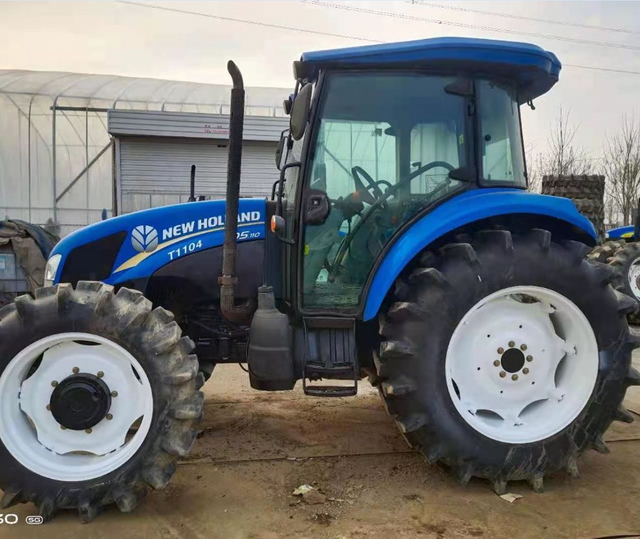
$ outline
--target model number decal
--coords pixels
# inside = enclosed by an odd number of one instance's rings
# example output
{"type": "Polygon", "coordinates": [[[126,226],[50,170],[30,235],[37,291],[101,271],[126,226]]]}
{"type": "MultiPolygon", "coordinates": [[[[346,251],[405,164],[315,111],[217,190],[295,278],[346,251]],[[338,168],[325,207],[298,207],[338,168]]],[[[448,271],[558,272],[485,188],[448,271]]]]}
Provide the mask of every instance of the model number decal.
{"type": "Polygon", "coordinates": [[[259,238],[261,234],[260,232],[255,232],[244,231],[240,232],[237,232],[237,239],[240,240],[259,238]]]}
{"type": "Polygon", "coordinates": [[[195,252],[203,247],[202,240],[198,240],[184,245],[177,249],[168,251],[168,255],[170,260],[174,260],[183,256],[195,252]]]}

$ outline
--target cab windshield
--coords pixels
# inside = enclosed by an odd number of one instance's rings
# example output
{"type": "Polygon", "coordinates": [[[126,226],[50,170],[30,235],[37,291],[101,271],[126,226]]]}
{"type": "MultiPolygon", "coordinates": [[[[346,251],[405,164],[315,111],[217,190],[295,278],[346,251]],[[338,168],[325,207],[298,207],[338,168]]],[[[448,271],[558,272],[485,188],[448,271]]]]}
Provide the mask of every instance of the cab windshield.
{"type": "MultiPolygon", "coordinates": [[[[357,308],[364,283],[377,257],[398,228],[426,207],[460,189],[475,180],[469,102],[458,90],[462,81],[456,78],[412,73],[360,73],[332,73],[326,81],[320,106],[320,119],[309,157],[306,180],[308,184],[307,192],[326,192],[331,209],[327,219],[320,225],[304,224],[303,283],[302,304],[304,308],[351,311],[357,308]]],[[[501,181],[513,176],[512,158],[501,161],[495,152],[497,139],[493,139],[491,162],[492,178],[496,177],[494,170],[499,162],[501,172],[509,168],[509,174],[500,174],[501,181]]],[[[493,109],[503,115],[505,108],[497,105],[493,109]]],[[[510,148],[509,144],[500,144],[499,148],[510,148]]],[[[493,118],[493,112],[487,112],[487,118],[493,118]]]]}

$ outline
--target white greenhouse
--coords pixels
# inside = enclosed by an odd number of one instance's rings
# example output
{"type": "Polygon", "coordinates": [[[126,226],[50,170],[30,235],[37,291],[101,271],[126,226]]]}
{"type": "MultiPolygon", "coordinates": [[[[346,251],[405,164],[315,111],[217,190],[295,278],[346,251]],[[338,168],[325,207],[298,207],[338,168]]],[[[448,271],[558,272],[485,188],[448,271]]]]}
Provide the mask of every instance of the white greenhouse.
{"type": "MultiPolygon", "coordinates": [[[[113,215],[153,206],[186,201],[189,194],[189,174],[192,165],[196,165],[196,195],[223,197],[226,174],[226,143],[228,135],[229,86],[175,81],[73,73],[0,70],[0,219],[11,218],[51,226],[63,236],[77,228],[113,215]]],[[[289,124],[281,105],[290,90],[275,88],[247,88],[243,162],[243,195],[267,195],[278,174],[274,161],[274,153],[280,133],[289,124]]]]}

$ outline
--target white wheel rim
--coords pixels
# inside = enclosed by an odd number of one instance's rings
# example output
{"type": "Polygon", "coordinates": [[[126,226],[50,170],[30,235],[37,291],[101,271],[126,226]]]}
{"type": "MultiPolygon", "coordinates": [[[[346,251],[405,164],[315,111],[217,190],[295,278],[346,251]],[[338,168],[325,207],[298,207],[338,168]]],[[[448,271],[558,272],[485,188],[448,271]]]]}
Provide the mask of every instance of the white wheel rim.
{"type": "Polygon", "coordinates": [[[634,260],[630,266],[628,274],[628,279],[631,290],[636,299],[640,300],[640,285],[639,287],[640,279],[640,256],[634,260]]]}
{"type": "Polygon", "coordinates": [[[477,431],[493,440],[514,444],[525,444],[545,439],[563,430],[581,413],[592,395],[598,375],[598,347],[591,325],[577,306],[563,295],[549,289],[530,286],[519,286],[501,290],[486,297],[469,310],[455,329],[448,347],[445,366],[447,387],[453,403],[463,419],[477,431]]]}
{"type": "Polygon", "coordinates": [[[150,428],[153,412],[153,395],[147,375],[137,360],[125,349],[112,341],[96,335],[83,333],[62,333],[43,338],[23,350],[11,360],[0,377],[0,439],[11,454],[26,468],[42,476],[61,481],[83,481],[103,476],[118,468],[131,459],[142,444],[150,428]],[[81,373],[102,374],[101,378],[113,392],[109,412],[112,417],[103,419],[88,431],[63,429],[47,408],[54,390],[52,381],[60,382],[72,374],[75,366],[81,373]],[[30,369],[39,358],[43,358],[35,372],[27,378],[30,369]],[[139,421],[138,429],[131,434],[131,426],[139,421]]]}

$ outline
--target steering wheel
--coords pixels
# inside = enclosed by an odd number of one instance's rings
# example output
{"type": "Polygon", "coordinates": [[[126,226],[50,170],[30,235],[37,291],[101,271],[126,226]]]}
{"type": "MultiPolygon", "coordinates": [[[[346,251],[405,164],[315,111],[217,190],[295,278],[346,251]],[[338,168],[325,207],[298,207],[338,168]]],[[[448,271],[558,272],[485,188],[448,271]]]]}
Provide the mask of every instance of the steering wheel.
{"type": "Polygon", "coordinates": [[[382,191],[379,186],[380,184],[385,185],[389,188],[393,186],[387,181],[383,180],[375,181],[361,166],[353,166],[351,172],[356,186],[356,190],[361,194],[363,202],[371,205],[384,196],[382,191]],[[360,177],[364,178],[367,182],[367,186],[365,186],[360,177]]]}
{"type": "MultiPolygon", "coordinates": [[[[433,168],[441,167],[446,169],[450,172],[457,168],[444,161],[433,161],[420,167],[408,175],[408,176],[389,188],[383,195],[375,181],[360,167],[353,167],[352,172],[355,178],[357,173],[361,173],[370,183],[371,187],[375,186],[380,195],[355,226],[349,235],[345,237],[339,248],[333,263],[332,269],[329,273],[328,280],[332,282],[335,280],[337,272],[351,243],[353,238],[368,219],[375,211],[378,206],[385,208],[387,199],[402,186],[407,184],[424,173],[433,168]]],[[[433,198],[450,184],[450,179],[448,179],[427,195],[427,203],[429,203],[433,198]]],[[[358,184],[358,180],[356,180],[356,185],[358,184]]],[[[366,190],[363,184],[362,188],[366,190]]]]}

